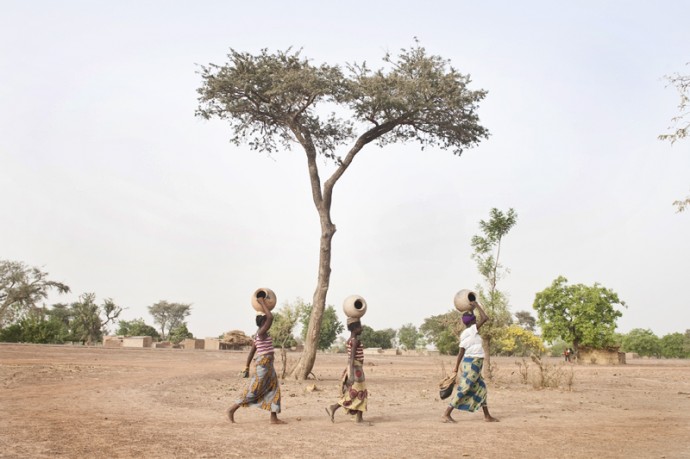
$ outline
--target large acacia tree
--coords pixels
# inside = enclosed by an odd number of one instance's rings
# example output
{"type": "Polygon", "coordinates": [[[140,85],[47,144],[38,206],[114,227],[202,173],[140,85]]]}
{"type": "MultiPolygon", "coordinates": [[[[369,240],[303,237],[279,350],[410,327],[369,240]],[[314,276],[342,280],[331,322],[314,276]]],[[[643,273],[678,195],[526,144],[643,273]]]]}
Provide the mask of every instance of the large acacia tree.
{"type": "Polygon", "coordinates": [[[297,145],[304,151],[311,186],[312,198],[319,216],[321,230],[318,275],[304,351],[293,373],[298,379],[305,379],[313,368],[331,274],[331,246],[336,227],[330,217],[334,186],[366,145],[373,143],[382,146],[395,142],[416,141],[423,147],[439,147],[460,155],[465,148],[478,144],[489,132],[478,123],[477,105],[486,95],[486,91],[469,89],[470,78],[454,69],[446,59],[428,53],[417,44],[409,49],[404,49],[395,57],[385,54],[382,69],[372,70],[366,64],[332,65],[316,65],[291,49],[270,53],[265,49],[256,55],[231,49],[226,64],[201,66],[202,85],[199,89],[199,104],[197,115],[207,119],[217,117],[229,123],[233,133],[232,142],[238,145],[246,142],[253,149],[269,153],[297,145]],[[323,182],[317,159],[320,155],[331,161],[333,167],[323,182]]]}

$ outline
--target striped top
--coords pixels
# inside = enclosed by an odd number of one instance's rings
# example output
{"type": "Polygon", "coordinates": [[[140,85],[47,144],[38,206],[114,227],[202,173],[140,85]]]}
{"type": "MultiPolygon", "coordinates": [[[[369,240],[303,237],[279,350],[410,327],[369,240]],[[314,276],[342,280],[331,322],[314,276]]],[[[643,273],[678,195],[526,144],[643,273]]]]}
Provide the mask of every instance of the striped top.
{"type": "Polygon", "coordinates": [[[256,353],[259,355],[272,354],[274,351],[273,341],[271,337],[267,334],[263,340],[257,334],[255,337],[254,342],[256,349],[256,353]]]}
{"type": "MultiPolygon", "coordinates": [[[[358,343],[356,350],[355,351],[354,361],[355,360],[363,362],[364,360],[363,346],[360,340],[358,343]]],[[[350,358],[352,351],[352,346],[351,339],[348,339],[347,344],[348,359],[349,358],[350,358]]]]}

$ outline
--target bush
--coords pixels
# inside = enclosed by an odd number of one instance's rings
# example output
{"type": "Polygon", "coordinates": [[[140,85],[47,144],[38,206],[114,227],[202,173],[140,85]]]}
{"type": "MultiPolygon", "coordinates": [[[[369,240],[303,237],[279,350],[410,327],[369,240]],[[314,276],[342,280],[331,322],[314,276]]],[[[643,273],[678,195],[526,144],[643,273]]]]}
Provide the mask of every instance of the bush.
{"type": "Polygon", "coordinates": [[[48,320],[42,317],[32,316],[24,317],[20,322],[0,330],[0,341],[7,342],[18,342],[44,344],[63,344],[69,332],[64,324],[58,320],[52,318],[48,320]]]}

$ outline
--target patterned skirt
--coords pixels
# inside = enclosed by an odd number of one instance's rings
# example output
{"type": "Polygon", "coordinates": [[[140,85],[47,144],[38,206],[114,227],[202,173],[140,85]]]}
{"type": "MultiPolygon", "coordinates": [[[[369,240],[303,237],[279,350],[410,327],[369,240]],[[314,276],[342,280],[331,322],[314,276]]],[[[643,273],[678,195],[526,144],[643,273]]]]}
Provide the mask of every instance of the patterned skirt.
{"type": "Polygon", "coordinates": [[[250,380],[248,385],[244,390],[241,397],[236,403],[242,406],[254,406],[272,412],[281,413],[281,398],[279,381],[274,366],[274,354],[255,356],[255,373],[250,380]]]}
{"type": "Polygon", "coordinates": [[[487,392],[486,385],[481,375],[484,358],[464,357],[462,361],[462,374],[458,383],[457,391],[449,405],[456,409],[473,412],[487,404],[487,392]]]}
{"type": "Polygon", "coordinates": [[[365,375],[363,369],[363,362],[354,360],[354,381],[348,381],[349,368],[346,368],[341,379],[342,385],[342,395],[338,403],[347,410],[349,414],[355,414],[358,412],[365,412],[367,409],[367,404],[368,394],[366,386],[365,375]]]}

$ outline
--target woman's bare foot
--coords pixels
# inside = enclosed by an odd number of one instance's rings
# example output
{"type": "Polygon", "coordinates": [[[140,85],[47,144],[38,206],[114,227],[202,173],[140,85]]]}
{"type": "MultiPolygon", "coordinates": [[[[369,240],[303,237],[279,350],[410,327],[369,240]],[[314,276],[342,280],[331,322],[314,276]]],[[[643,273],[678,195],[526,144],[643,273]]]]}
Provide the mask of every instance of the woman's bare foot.
{"type": "Polygon", "coordinates": [[[456,423],[456,421],[448,414],[444,414],[442,417],[442,422],[447,423],[456,423]]]}
{"type": "Polygon", "coordinates": [[[332,408],[331,406],[327,407],[326,406],[325,410],[330,419],[333,424],[334,422],[334,416],[335,412],[332,408]]]}
{"type": "Polygon", "coordinates": [[[235,423],[234,416],[234,414],[238,407],[238,405],[233,405],[226,410],[226,414],[228,418],[231,423],[235,423]]]}
{"type": "Polygon", "coordinates": [[[485,420],[487,422],[499,422],[499,420],[495,418],[493,418],[490,414],[487,406],[482,406],[483,411],[485,420]]]}
{"type": "Polygon", "coordinates": [[[332,423],[334,423],[334,417],[335,413],[340,406],[339,404],[335,404],[328,406],[326,409],[326,411],[330,418],[332,423]]]}
{"type": "Polygon", "coordinates": [[[270,423],[276,425],[282,424],[286,424],[286,422],[277,418],[277,413],[273,412],[271,412],[270,423]]]}

